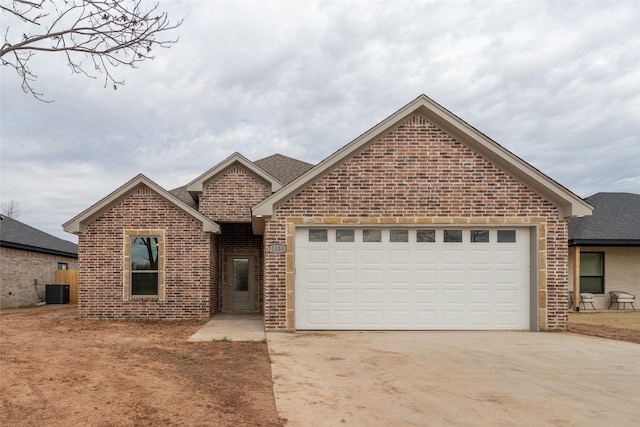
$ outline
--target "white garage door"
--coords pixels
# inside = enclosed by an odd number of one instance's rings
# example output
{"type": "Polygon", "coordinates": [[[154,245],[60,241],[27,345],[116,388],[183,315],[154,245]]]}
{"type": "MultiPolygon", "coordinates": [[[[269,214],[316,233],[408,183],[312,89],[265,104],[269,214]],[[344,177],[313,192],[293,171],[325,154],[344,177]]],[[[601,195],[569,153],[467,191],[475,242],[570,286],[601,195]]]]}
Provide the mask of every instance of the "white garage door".
{"type": "Polygon", "coordinates": [[[444,228],[297,228],[295,239],[295,329],[366,330],[455,330],[530,329],[530,263],[529,228],[494,228],[482,227],[458,228],[451,226],[444,228]]]}

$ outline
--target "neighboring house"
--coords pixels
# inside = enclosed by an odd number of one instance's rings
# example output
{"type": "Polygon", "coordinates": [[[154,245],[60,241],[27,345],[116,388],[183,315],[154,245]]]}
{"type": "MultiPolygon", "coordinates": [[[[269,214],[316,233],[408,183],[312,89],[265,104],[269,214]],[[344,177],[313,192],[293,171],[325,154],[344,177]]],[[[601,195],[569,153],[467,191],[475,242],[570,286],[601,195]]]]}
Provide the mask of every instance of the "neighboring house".
{"type": "MultiPolygon", "coordinates": [[[[573,289],[575,282],[580,291],[594,294],[594,308],[605,309],[610,305],[610,291],[621,291],[630,293],[640,299],[640,195],[628,193],[598,193],[584,199],[595,208],[592,216],[572,220],[569,224],[570,270],[570,288],[573,289]]],[[[615,304],[611,309],[618,308],[615,304]]],[[[626,308],[632,308],[627,304],[626,308]]]]}
{"type": "Polygon", "coordinates": [[[46,284],[55,283],[55,269],[77,269],[78,248],[76,244],[56,237],[36,229],[4,215],[0,215],[0,308],[8,308],[30,306],[45,301],[46,284]]]}
{"type": "Polygon", "coordinates": [[[592,213],[590,205],[425,96],[419,97],[315,166],[277,155],[253,162],[236,153],[184,186],[169,192],[141,174],[63,225],[66,231],[79,235],[79,304],[82,317],[206,318],[218,312],[263,312],[266,330],[339,329],[487,329],[560,330],[566,328],[568,283],[567,220],[592,213]]]}

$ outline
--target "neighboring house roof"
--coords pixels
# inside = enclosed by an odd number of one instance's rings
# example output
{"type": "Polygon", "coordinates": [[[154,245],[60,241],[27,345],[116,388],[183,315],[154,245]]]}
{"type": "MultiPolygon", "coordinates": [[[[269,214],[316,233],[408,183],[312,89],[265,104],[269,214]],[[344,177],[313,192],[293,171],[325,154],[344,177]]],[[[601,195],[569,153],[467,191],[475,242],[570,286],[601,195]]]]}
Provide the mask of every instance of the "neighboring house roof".
{"type": "Polygon", "coordinates": [[[315,166],[312,164],[279,154],[275,154],[255,161],[254,163],[267,172],[278,179],[284,184],[288,184],[315,166]]]}
{"type": "Polygon", "coordinates": [[[264,217],[272,216],[276,205],[296,195],[309,185],[327,174],[351,157],[403,123],[407,118],[417,113],[422,115],[432,123],[527,186],[558,207],[560,218],[567,219],[591,214],[592,207],[579,197],[474,128],[426,96],[422,95],[371,129],[324,160],[301,176],[255,206],[252,211],[257,223],[262,222],[264,217]]]}
{"type": "Polygon", "coordinates": [[[203,232],[210,232],[216,234],[220,233],[220,226],[216,223],[202,214],[190,207],[177,197],[166,190],[142,174],[140,174],[86,210],[64,224],[63,229],[68,232],[76,234],[83,232],[87,224],[104,213],[114,205],[128,196],[142,186],[147,187],[169,202],[195,219],[201,222],[203,227],[203,232]]]}
{"type": "Polygon", "coordinates": [[[589,197],[585,200],[594,207],[593,216],[575,219],[569,222],[569,246],[640,246],[640,194],[624,193],[610,193],[600,192],[589,197]]]}
{"type": "Polygon", "coordinates": [[[4,247],[62,256],[76,258],[78,257],[78,248],[76,244],[51,235],[4,215],[0,215],[0,246],[4,247]]]}

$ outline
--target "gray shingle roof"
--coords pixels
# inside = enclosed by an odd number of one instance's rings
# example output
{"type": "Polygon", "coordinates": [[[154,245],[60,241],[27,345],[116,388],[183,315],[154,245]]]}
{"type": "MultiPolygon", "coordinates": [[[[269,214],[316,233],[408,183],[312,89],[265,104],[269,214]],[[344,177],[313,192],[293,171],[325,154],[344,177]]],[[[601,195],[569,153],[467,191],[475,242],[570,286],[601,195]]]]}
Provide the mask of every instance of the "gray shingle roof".
{"type": "Polygon", "coordinates": [[[0,246],[31,251],[70,257],[77,258],[78,248],[76,244],[51,235],[4,215],[0,215],[0,246]]]}
{"type": "Polygon", "coordinates": [[[628,245],[635,246],[640,245],[640,195],[629,193],[603,193],[595,194],[585,199],[590,204],[595,207],[591,216],[571,220],[569,224],[569,245],[602,245],[621,246],[628,245]]]}
{"type": "Polygon", "coordinates": [[[191,195],[187,190],[187,185],[179,187],[168,191],[172,194],[192,208],[198,211],[198,205],[191,195]]]}
{"type": "Polygon", "coordinates": [[[315,166],[314,165],[279,154],[275,154],[255,161],[255,164],[286,185],[294,180],[315,166]]]}

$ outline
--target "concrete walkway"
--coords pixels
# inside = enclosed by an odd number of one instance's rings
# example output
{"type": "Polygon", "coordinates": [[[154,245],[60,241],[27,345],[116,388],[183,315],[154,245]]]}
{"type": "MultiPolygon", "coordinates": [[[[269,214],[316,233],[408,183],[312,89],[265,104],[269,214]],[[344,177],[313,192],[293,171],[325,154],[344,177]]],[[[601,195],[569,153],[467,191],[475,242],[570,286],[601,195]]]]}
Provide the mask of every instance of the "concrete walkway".
{"type": "Polygon", "coordinates": [[[565,333],[498,332],[317,332],[267,333],[277,411],[288,421],[287,426],[552,426],[640,426],[640,345],[565,333]]]}
{"type": "Polygon", "coordinates": [[[265,332],[263,318],[263,314],[246,313],[218,313],[211,318],[207,323],[187,340],[191,342],[220,340],[243,341],[261,341],[265,339],[265,332]]]}

